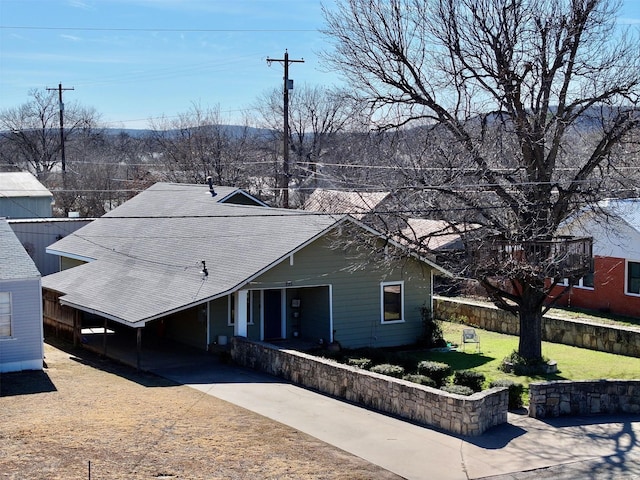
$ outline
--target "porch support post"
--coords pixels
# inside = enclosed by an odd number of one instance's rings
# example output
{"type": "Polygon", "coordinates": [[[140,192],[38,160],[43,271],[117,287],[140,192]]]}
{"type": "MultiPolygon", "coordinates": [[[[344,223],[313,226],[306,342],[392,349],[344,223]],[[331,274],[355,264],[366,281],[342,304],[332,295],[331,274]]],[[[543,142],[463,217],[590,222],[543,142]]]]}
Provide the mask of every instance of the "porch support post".
{"type": "Polygon", "coordinates": [[[286,330],[287,312],[287,289],[284,287],[281,291],[281,309],[280,330],[280,334],[281,338],[286,338],[286,334],[287,328],[286,330]]]}
{"type": "Polygon", "coordinates": [[[73,328],[73,343],[74,347],[78,347],[81,342],[81,320],[80,315],[78,311],[74,309],[72,310],[73,328]]]}
{"type": "Polygon", "coordinates": [[[247,310],[248,290],[240,290],[235,293],[235,307],[234,330],[234,336],[247,337],[248,332],[247,321],[248,314],[247,310]]]}
{"type": "Polygon", "coordinates": [[[211,337],[211,321],[210,302],[208,301],[207,300],[205,309],[206,319],[206,339],[205,350],[208,351],[210,350],[210,346],[212,342],[211,337]]]}
{"type": "Polygon", "coordinates": [[[141,361],[141,357],[142,335],[142,328],[137,328],[136,331],[136,366],[137,370],[140,370],[141,361]]]}
{"type": "Polygon", "coordinates": [[[106,358],[107,352],[107,319],[105,316],[103,324],[103,354],[106,358]]]}
{"type": "Polygon", "coordinates": [[[328,285],[329,308],[329,341],[331,344],[334,340],[334,330],[333,307],[333,291],[332,284],[328,285]]]}

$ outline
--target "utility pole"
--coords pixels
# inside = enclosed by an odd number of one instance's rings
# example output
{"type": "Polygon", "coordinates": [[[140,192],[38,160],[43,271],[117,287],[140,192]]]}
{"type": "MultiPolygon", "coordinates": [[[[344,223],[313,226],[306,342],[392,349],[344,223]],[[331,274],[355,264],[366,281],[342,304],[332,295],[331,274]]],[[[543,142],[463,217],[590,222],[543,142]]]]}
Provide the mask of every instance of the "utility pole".
{"type": "Polygon", "coordinates": [[[283,194],[283,208],[289,208],[289,192],[288,188],[289,184],[289,133],[288,118],[289,90],[293,89],[293,80],[290,81],[288,76],[289,66],[290,63],[304,63],[304,59],[294,60],[289,60],[288,50],[285,50],[284,59],[272,59],[267,56],[267,62],[269,66],[273,62],[281,62],[284,66],[284,87],[283,91],[284,109],[284,126],[283,130],[284,134],[283,147],[283,172],[280,186],[283,194]]]}
{"type": "MultiPolygon", "coordinates": [[[[65,149],[64,126],[64,114],[63,91],[68,90],[74,90],[74,87],[67,88],[63,88],[61,83],[59,83],[58,88],[47,88],[48,91],[58,90],[59,104],[59,116],[60,132],[61,154],[61,167],[62,171],[63,193],[63,199],[66,194],[66,166],[65,149]]],[[[66,201],[63,201],[64,205],[65,215],[68,214],[68,206],[66,201]]]]}
{"type": "Polygon", "coordinates": [[[60,82],[58,88],[47,88],[48,91],[58,90],[59,94],[59,119],[60,131],[61,153],[62,170],[63,176],[66,171],[65,147],[64,134],[64,114],[63,91],[68,90],[74,90],[74,87],[67,88],[63,88],[60,82]]]}

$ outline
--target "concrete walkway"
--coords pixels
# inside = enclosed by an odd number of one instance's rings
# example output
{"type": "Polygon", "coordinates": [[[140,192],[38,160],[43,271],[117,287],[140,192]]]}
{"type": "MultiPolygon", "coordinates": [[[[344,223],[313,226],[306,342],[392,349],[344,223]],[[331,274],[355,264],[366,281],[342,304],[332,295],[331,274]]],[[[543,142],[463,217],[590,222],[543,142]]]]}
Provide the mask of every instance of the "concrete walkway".
{"type": "Polygon", "coordinates": [[[558,419],[545,422],[524,416],[509,414],[509,423],[492,429],[479,437],[458,437],[389,417],[288,383],[274,377],[243,368],[220,364],[209,355],[208,360],[173,366],[164,364],[150,370],[157,374],[245,408],[287,425],[376,464],[407,479],[456,480],[491,478],[495,480],[535,479],[640,479],[640,418],[619,416],[558,419]]]}

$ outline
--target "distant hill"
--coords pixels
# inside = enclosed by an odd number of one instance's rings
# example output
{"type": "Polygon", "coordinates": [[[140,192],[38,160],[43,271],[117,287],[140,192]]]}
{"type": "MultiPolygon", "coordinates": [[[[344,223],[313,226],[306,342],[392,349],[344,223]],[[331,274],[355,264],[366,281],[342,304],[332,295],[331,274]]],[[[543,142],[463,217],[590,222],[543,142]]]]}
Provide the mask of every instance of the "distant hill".
{"type": "MultiPolygon", "coordinates": [[[[218,127],[227,133],[234,137],[241,137],[246,130],[251,135],[260,136],[271,135],[274,133],[272,130],[253,127],[246,127],[238,125],[219,125],[218,127]]],[[[109,135],[117,135],[124,133],[134,138],[140,138],[150,136],[154,131],[150,129],[137,129],[115,128],[105,128],[104,132],[109,135]]],[[[175,132],[176,134],[179,130],[167,130],[168,133],[175,132]]],[[[198,128],[209,128],[207,125],[202,127],[195,127],[198,128]]]]}

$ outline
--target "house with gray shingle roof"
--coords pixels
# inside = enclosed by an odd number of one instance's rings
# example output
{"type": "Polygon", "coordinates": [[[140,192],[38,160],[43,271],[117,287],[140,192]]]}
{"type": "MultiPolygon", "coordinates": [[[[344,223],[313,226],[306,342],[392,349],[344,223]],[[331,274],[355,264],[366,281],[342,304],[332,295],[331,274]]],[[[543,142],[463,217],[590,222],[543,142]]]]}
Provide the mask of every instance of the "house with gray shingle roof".
{"type": "Polygon", "coordinates": [[[41,370],[43,366],[42,291],[40,274],[31,258],[25,250],[5,219],[0,218],[0,372],[6,372],[26,370],[41,370]]]}
{"type": "Polygon", "coordinates": [[[439,267],[413,253],[394,261],[388,250],[403,248],[347,215],[270,208],[244,191],[228,187],[215,187],[215,197],[205,185],[158,183],[100,218],[50,246],[47,252],[60,256],[63,270],[42,278],[45,291],[45,321],[64,322],[59,312],[67,311],[66,324],[85,327],[92,322],[134,329],[147,341],[164,337],[204,349],[235,335],[261,340],[298,338],[319,342],[339,341],[344,347],[391,346],[413,343],[422,332],[422,308],[431,306],[432,272],[439,267]],[[372,239],[376,254],[342,241],[355,235],[372,239]]]}

